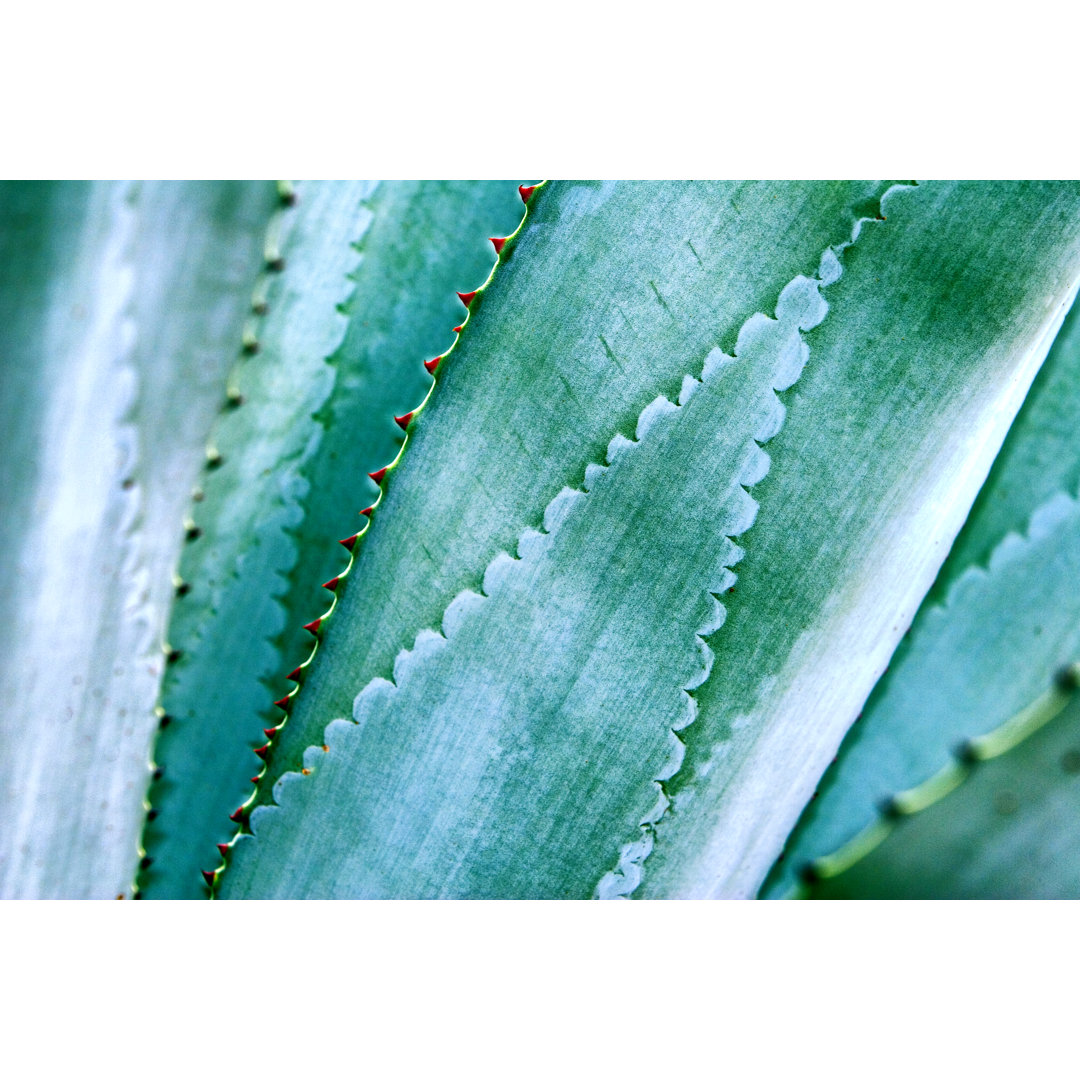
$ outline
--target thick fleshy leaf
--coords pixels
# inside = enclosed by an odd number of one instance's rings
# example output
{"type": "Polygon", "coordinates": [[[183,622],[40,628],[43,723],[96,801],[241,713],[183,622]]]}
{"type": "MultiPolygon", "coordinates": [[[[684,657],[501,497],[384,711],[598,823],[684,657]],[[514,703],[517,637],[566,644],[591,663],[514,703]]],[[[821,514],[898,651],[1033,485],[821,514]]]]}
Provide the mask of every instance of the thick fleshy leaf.
{"type": "Polygon", "coordinates": [[[207,432],[224,399],[224,374],[234,357],[253,280],[251,272],[276,195],[272,184],[16,184],[0,187],[0,366],[5,505],[0,580],[0,636],[11,680],[0,730],[0,820],[0,895],[96,898],[128,894],[135,875],[162,656],[160,643],[171,597],[170,581],[182,539],[180,517],[201,464],[207,432]]]}
{"type": "Polygon", "coordinates": [[[817,873],[804,892],[810,899],[1076,899],[1080,892],[1080,698],[1073,680],[1046,692],[1002,728],[968,743],[964,759],[954,762],[914,790],[903,793],[893,801],[892,816],[864,833],[838,854],[815,864],[817,873]]]}
{"type": "Polygon", "coordinates": [[[1075,496],[1080,490],[1080,449],[1076,435],[1077,417],[1080,413],[1080,305],[1073,304],[980,493],[927,599],[929,603],[941,603],[955,580],[971,565],[986,566],[992,552],[1009,532],[1024,533],[1036,509],[1060,492],[1075,496]]]}
{"type": "Polygon", "coordinates": [[[771,195],[776,229],[797,221],[832,247],[851,226],[853,189],[642,185],[592,192],[569,186],[544,191],[506,269],[494,280],[400,469],[357,565],[361,589],[350,585],[297,707],[306,725],[341,714],[356,690],[355,723],[337,722],[274,791],[282,805],[258,809],[224,879],[224,895],[703,895],[752,893],[938,567],[1040,362],[1080,267],[1078,185],[940,185],[894,191],[841,257],[829,249],[777,284],[776,318],[724,319],[761,299],[741,273],[739,227],[761,261],[784,245],[767,241],[771,195]],[[413,617],[422,632],[385,682],[390,652],[413,617]],[[407,519],[413,532],[391,548],[397,501],[425,506],[407,519]],[[629,423],[623,410],[671,381],[680,388],[655,401],[629,423]],[[444,594],[481,583],[477,555],[494,544],[518,554],[490,556],[479,593],[444,594]],[[549,320],[522,319],[523,302],[547,297],[549,320]],[[740,558],[738,592],[714,602],[740,558]],[[553,500],[549,485],[583,482],[553,500]],[[733,357],[714,350],[735,338],[733,357]]]}
{"type": "Polygon", "coordinates": [[[333,598],[322,583],[343,573],[349,555],[338,543],[368,521],[359,512],[378,498],[378,488],[367,475],[394,459],[406,435],[396,419],[420,403],[432,380],[423,363],[453,340],[452,326],[460,308],[453,289],[485,276],[496,255],[487,237],[516,225],[523,208],[510,182],[460,183],[301,183],[272,236],[269,275],[258,291],[259,322],[250,329],[249,354],[232,376],[233,407],[214,431],[215,467],[207,473],[194,509],[181,574],[185,584],[170,630],[170,645],[180,653],[165,678],[162,706],[168,718],[154,754],[163,775],[149,795],[155,812],[143,841],[152,864],[140,880],[147,898],[206,896],[203,873],[221,861],[216,845],[228,843],[237,829],[229,814],[249,799],[267,740],[283,713],[271,703],[291,688],[285,676],[310,655],[312,639],[301,627],[324,613],[333,598]]]}
{"type": "Polygon", "coordinates": [[[467,330],[439,373],[440,387],[419,421],[401,467],[388,475],[384,499],[333,620],[285,731],[271,780],[286,768],[299,768],[305,748],[320,744],[328,721],[351,715],[353,698],[371,678],[389,676],[397,652],[412,646],[418,631],[439,626],[447,606],[462,589],[478,587],[487,564],[502,550],[513,550],[521,531],[541,521],[544,508],[564,485],[580,483],[586,464],[601,460],[615,431],[632,431],[643,408],[661,392],[675,399],[685,374],[699,374],[705,356],[716,343],[733,348],[739,325],[756,310],[771,310],[782,287],[797,274],[815,272],[823,249],[849,239],[855,218],[876,205],[877,184],[567,184],[548,185],[535,194],[522,232],[490,286],[472,303],[467,330]]]}
{"type": "Polygon", "coordinates": [[[957,743],[997,727],[1035,697],[1058,668],[1080,654],[1080,598],[1063,584],[1080,574],[1080,507],[1076,503],[1080,449],[1067,437],[1080,405],[1080,335],[1074,307],[1055,343],[936,582],[880,682],[821,783],[817,798],[806,808],[762,894],[784,896],[795,887],[801,868],[845,844],[871,825],[894,792],[916,786],[943,767],[957,743]],[[995,533],[998,543],[984,554],[995,533]]]}

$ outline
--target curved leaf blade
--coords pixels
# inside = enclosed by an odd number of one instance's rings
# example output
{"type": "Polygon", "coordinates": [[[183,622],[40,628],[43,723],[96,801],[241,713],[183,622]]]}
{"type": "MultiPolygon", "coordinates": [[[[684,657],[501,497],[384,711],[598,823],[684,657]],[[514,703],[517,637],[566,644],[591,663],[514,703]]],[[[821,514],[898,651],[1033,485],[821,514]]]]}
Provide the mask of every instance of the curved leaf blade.
{"type": "Polygon", "coordinates": [[[203,872],[220,864],[217,845],[229,843],[237,829],[229,817],[252,793],[251,775],[261,764],[252,753],[281,721],[270,701],[286,695],[286,674],[309,656],[312,638],[301,627],[324,613],[331,598],[321,584],[342,574],[347,556],[337,541],[361,528],[360,510],[377,499],[378,489],[367,475],[396,457],[405,434],[394,418],[417,406],[431,382],[422,362],[449,337],[458,305],[451,285],[491,264],[495,255],[487,237],[522,207],[512,184],[504,183],[299,184],[295,206],[284,211],[276,248],[284,265],[259,294],[265,312],[257,333],[258,349],[234,374],[235,392],[244,402],[223,419],[214,435],[222,464],[204,478],[204,496],[191,515],[199,534],[189,545],[181,572],[191,591],[179,602],[169,640],[182,654],[166,678],[161,704],[170,720],[154,753],[165,774],[150,794],[157,814],[146,830],[145,845],[153,864],[140,880],[146,897],[206,896],[203,872]]]}
{"type": "Polygon", "coordinates": [[[1074,899],[1080,895],[1080,859],[1076,858],[1080,817],[1080,699],[1072,682],[1049,690],[1001,729],[973,741],[968,750],[968,760],[955,763],[916,789],[898,797],[894,820],[884,823],[832,859],[820,861],[817,875],[805,894],[812,899],[1074,899]]]}
{"type": "Polygon", "coordinates": [[[180,545],[179,517],[203,454],[206,432],[222,401],[224,372],[232,357],[251,286],[248,272],[274,198],[272,184],[12,185],[0,192],[0,244],[5,247],[0,295],[5,418],[3,459],[13,514],[4,523],[19,534],[3,547],[2,619],[5,654],[16,676],[0,728],[0,755],[6,764],[0,788],[0,893],[7,896],[106,897],[127,895],[134,877],[146,784],[170,577],[180,545]]]}

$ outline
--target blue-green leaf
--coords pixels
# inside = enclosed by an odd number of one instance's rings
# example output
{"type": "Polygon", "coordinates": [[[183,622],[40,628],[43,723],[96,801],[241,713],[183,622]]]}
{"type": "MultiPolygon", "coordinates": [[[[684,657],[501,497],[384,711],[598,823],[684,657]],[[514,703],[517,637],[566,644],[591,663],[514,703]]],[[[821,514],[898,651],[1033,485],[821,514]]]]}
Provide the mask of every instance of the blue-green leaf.
{"type": "Polygon", "coordinates": [[[152,864],[140,880],[145,897],[206,896],[203,874],[220,864],[217,844],[226,844],[237,830],[229,815],[250,798],[259,760],[253,754],[282,717],[272,702],[288,693],[286,674],[306,660],[313,642],[302,625],[322,615],[333,598],[321,585],[343,572],[348,555],[337,542],[362,528],[361,510],[376,500],[378,489],[367,475],[395,458],[405,437],[395,419],[420,403],[432,380],[422,363],[450,344],[460,306],[453,289],[483,278],[496,256],[487,237],[514,228],[523,208],[510,182],[458,183],[343,183],[299,184],[294,205],[283,210],[273,234],[271,269],[257,296],[262,318],[250,329],[249,355],[231,376],[235,407],[223,417],[213,435],[217,466],[205,476],[180,573],[189,591],[177,603],[169,644],[180,653],[165,678],[161,704],[168,720],[154,753],[163,775],[150,794],[155,813],[143,841],[152,864]]]}
{"type": "Polygon", "coordinates": [[[305,756],[305,771],[278,781],[278,805],[258,809],[223,881],[224,895],[745,895],[753,892],[939,566],[1029,385],[1080,271],[1080,186],[938,184],[892,191],[849,247],[855,188],[679,185],[544,189],[509,262],[485,294],[383,503],[294,714],[307,733],[344,714],[305,756]],[[762,238],[792,231],[822,243],[815,253],[771,287],[747,270],[751,253],[773,273],[794,251],[762,238]]]}
{"type": "Polygon", "coordinates": [[[4,470],[5,511],[0,522],[0,636],[11,678],[0,728],[0,820],[0,894],[7,896],[106,897],[127,895],[134,878],[162,662],[161,639],[171,597],[171,578],[182,539],[180,520],[202,460],[206,434],[224,399],[224,375],[235,354],[263,231],[275,198],[273,184],[13,184],[0,187],[0,456],[4,470]]]}

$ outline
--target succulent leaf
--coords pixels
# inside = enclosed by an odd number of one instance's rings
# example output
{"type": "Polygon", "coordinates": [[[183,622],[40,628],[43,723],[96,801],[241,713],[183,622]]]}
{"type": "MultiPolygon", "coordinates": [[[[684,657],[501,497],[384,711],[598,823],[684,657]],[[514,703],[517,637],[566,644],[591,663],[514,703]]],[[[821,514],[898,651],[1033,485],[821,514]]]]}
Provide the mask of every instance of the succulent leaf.
{"type": "Polygon", "coordinates": [[[281,805],[258,808],[223,880],[223,895],[751,895],[934,576],[1038,367],[1080,271],[1078,185],[935,185],[893,191],[852,235],[853,188],[545,187],[509,262],[488,289],[400,468],[387,482],[386,518],[375,522],[293,717],[316,744],[274,790],[281,805]],[[791,248],[761,244],[766,228],[787,229],[797,219],[824,244],[786,279],[773,318],[736,313],[768,286],[739,262],[738,228],[754,229],[756,256],[791,248]],[[739,591],[724,595],[727,622],[710,602],[738,560],[739,591]],[[744,379],[742,396],[720,389],[727,364],[744,379]],[[821,288],[830,311],[799,307],[821,288]],[[412,644],[398,659],[389,685],[391,651],[412,644]],[[712,350],[730,341],[735,360],[712,350]]]}
{"type": "Polygon", "coordinates": [[[223,416],[212,438],[221,463],[204,477],[181,572],[191,591],[178,602],[169,641],[182,653],[165,678],[161,705],[171,721],[158,740],[154,758],[165,770],[149,796],[156,813],[145,833],[145,849],[154,862],[140,879],[146,897],[205,896],[204,870],[215,868],[237,829],[229,814],[252,798],[251,778],[273,754],[283,706],[313,646],[302,627],[325,614],[349,558],[338,542],[368,523],[361,511],[378,500],[379,488],[368,475],[395,458],[405,437],[399,418],[420,403],[432,381],[422,362],[450,344],[460,307],[452,288],[484,276],[496,256],[487,238],[493,230],[512,228],[523,210],[512,183],[345,183],[301,183],[269,236],[268,278],[256,293],[261,316],[251,327],[247,355],[232,376],[236,406],[223,416]]]}
{"type": "Polygon", "coordinates": [[[0,517],[0,635],[12,680],[0,728],[0,821],[0,895],[41,897],[129,896],[138,857],[162,653],[161,645],[182,534],[178,523],[202,461],[207,431],[223,400],[225,371],[232,360],[252,282],[250,272],[275,195],[271,184],[13,184],[0,186],[0,367],[5,510],[0,517]]]}
{"type": "Polygon", "coordinates": [[[1080,861],[1077,857],[1080,815],[1080,698],[1072,681],[1049,689],[1003,727],[967,744],[965,759],[954,762],[920,786],[895,798],[892,818],[873,827],[831,858],[820,860],[803,895],[811,899],[1073,899],[1080,895],[1080,861]]]}
{"type": "Polygon", "coordinates": [[[915,786],[945,767],[956,744],[992,730],[1034,698],[1056,670],[1080,653],[1080,604],[1063,584],[1080,574],[1080,505],[1076,502],[1080,453],[1067,436],[1075,417],[1080,371],[1080,334],[1074,305],[1010,432],[965,525],[936,582],[866,706],[787,843],[784,860],[774,867],[763,893],[768,897],[791,893],[802,867],[851,841],[871,825],[892,793],[915,786]],[[982,554],[994,534],[998,541],[987,558],[982,554]]]}

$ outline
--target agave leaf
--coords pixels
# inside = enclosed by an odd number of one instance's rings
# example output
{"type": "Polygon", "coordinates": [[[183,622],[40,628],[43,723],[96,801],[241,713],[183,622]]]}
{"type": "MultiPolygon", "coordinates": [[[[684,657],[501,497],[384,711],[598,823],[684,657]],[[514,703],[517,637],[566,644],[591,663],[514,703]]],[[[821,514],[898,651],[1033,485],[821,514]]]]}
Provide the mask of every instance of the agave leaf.
{"type": "MultiPolygon", "coordinates": [[[[223,895],[607,895],[752,893],[938,567],[1035,372],[1079,270],[1077,185],[940,185],[894,192],[881,205],[890,221],[865,222],[842,257],[826,249],[817,278],[788,278],[772,318],[749,316],[736,336],[721,316],[745,304],[746,277],[726,291],[709,279],[704,260],[732,239],[729,199],[753,206],[754,254],[770,250],[762,190],[644,185],[584,195],[572,186],[544,191],[507,268],[496,279],[387,493],[386,511],[424,500],[425,514],[378,516],[310,681],[298,698],[298,715],[332,717],[353,684],[356,722],[339,721],[274,790],[280,806],[258,808],[223,880],[223,895]],[[392,685],[370,667],[393,642],[390,613],[406,622],[449,585],[470,585],[460,556],[495,541],[518,553],[490,560],[479,592],[461,592],[397,660],[392,685]],[[604,450],[594,409],[602,404],[611,430],[651,378],[679,378],[678,404],[658,398],[604,450]],[[548,500],[541,533],[527,528],[526,504],[578,464],[575,488],[548,500]],[[557,296],[545,322],[521,318],[521,303],[557,296]],[[700,271],[678,263],[671,237],[686,235],[700,271]],[[416,530],[392,551],[380,547],[406,517],[416,530]],[[809,368],[783,409],[774,394],[796,381],[809,355],[809,368]],[[741,557],[738,606],[725,595],[741,557]],[[503,530],[525,516],[525,530],[507,542],[503,530]],[[733,357],[714,348],[736,337],[733,357]],[[612,345],[613,327],[634,336],[612,345]]],[[[808,230],[837,188],[773,190],[808,230]]],[[[850,188],[833,213],[850,229],[850,188]]]]}
{"type": "Polygon", "coordinates": [[[1023,533],[1036,509],[1060,491],[1074,496],[1080,489],[1080,453],[1077,448],[1076,418],[1080,411],[1080,306],[1074,303],[1063,323],[977,499],[927,599],[928,604],[943,602],[951,585],[970,565],[986,565],[992,552],[1009,532],[1023,533]]]}
{"type": "Polygon", "coordinates": [[[699,374],[705,356],[716,343],[732,349],[739,325],[757,310],[771,310],[782,287],[799,272],[813,273],[824,248],[848,239],[856,216],[875,203],[881,184],[581,184],[548,184],[535,195],[520,237],[470,311],[469,324],[439,375],[440,387],[414,427],[412,444],[400,467],[389,475],[384,498],[305,684],[297,699],[268,780],[299,766],[306,747],[320,744],[328,721],[351,714],[354,696],[370,679],[390,674],[396,653],[411,646],[418,631],[439,626],[446,608],[459,592],[479,585],[487,564],[502,550],[513,550],[523,529],[539,524],[544,508],[566,484],[579,484],[587,463],[601,461],[614,431],[633,431],[640,412],[660,392],[675,399],[685,374],[699,374]]]}
{"type": "Polygon", "coordinates": [[[221,861],[215,845],[228,843],[237,829],[228,816],[252,794],[251,776],[261,765],[253,753],[282,715],[271,703],[288,692],[286,673],[305,661],[313,641],[301,626],[323,614],[332,598],[321,584],[341,574],[349,556],[337,541],[361,529],[361,510],[377,499],[378,488],[367,476],[396,457],[405,434],[394,419],[417,405],[432,382],[422,363],[451,342],[459,308],[453,286],[483,278],[496,256],[487,237],[515,225],[523,210],[512,183],[322,183],[297,185],[295,205],[283,210],[272,237],[271,269],[257,296],[262,318],[250,331],[249,353],[232,376],[234,406],[213,433],[218,465],[205,476],[180,572],[186,586],[170,628],[170,644],[181,654],[166,675],[161,702],[168,720],[154,753],[163,775],[150,792],[155,814],[143,841],[152,864],[140,880],[146,897],[190,897],[207,894],[202,874],[221,861]]]}
{"type": "Polygon", "coordinates": [[[1049,690],[997,730],[968,743],[964,759],[952,763],[925,783],[894,798],[891,818],[872,827],[835,856],[815,863],[817,873],[804,894],[811,899],[870,898],[909,899],[1074,899],[1080,895],[1080,860],[1076,856],[1080,834],[1080,701],[1072,678],[1049,690]]]}
{"type": "Polygon", "coordinates": [[[169,583],[181,542],[180,517],[202,459],[207,431],[223,400],[224,373],[232,359],[251,287],[250,268],[275,197],[272,184],[14,184],[0,188],[0,367],[5,504],[0,601],[4,653],[13,676],[0,733],[4,775],[0,785],[0,894],[7,896],[98,897],[127,895],[134,877],[162,657],[160,642],[171,596],[169,583]]]}
{"type": "Polygon", "coordinates": [[[1034,698],[1054,671],[1080,653],[1080,602],[1062,585],[1080,572],[1080,509],[1075,500],[1080,456],[1066,435],[1080,405],[1080,334],[1074,306],[1011,430],[966,523],[935,584],[868,703],[788,841],[783,861],[772,871],[763,895],[780,896],[793,890],[802,867],[844,845],[873,823],[882,805],[898,790],[911,788],[943,768],[956,744],[993,729],[1034,698]],[[990,536],[997,535],[997,546],[984,556],[990,536]]]}

